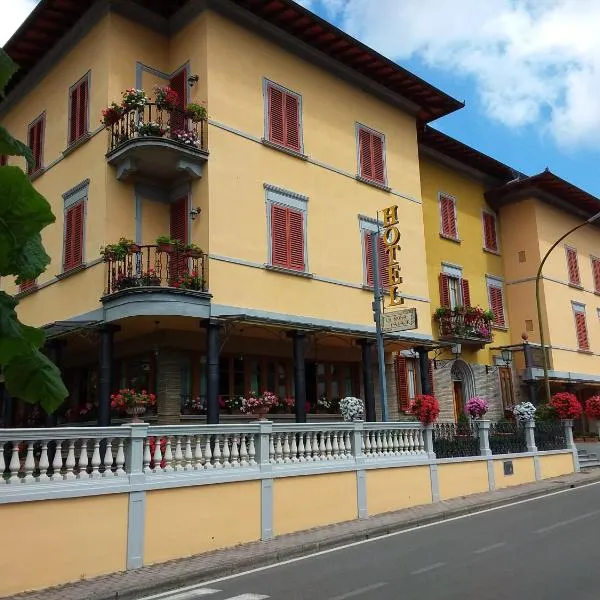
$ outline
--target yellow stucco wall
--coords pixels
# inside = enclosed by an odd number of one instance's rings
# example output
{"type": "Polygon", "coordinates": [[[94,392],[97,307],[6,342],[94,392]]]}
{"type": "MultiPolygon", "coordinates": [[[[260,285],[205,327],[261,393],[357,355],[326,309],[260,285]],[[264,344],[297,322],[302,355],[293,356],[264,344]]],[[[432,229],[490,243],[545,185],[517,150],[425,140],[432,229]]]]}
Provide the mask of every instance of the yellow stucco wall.
{"type": "Polygon", "coordinates": [[[432,503],[430,471],[428,466],[381,469],[366,470],[367,509],[369,516],[398,510],[419,505],[432,503]]]}
{"type": "Polygon", "coordinates": [[[308,529],[356,519],[358,515],[357,502],[356,473],[352,472],[307,476],[303,476],[275,479],[273,483],[273,526],[275,535],[280,535],[308,529]]]}
{"type": "Polygon", "coordinates": [[[4,549],[0,556],[0,596],[10,595],[27,590],[39,589],[124,570],[126,565],[128,494],[19,503],[0,505],[0,526],[4,549]]]}
{"type": "MultiPolygon", "coordinates": [[[[503,257],[483,250],[483,234],[482,213],[484,209],[491,210],[484,198],[485,189],[483,184],[457,171],[421,156],[420,165],[429,288],[431,299],[431,316],[440,305],[439,290],[439,276],[442,271],[442,262],[462,267],[464,278],[469,281],[470,287],[471,305],[489,309],[489,302],[485,276],[489,275],[504,278],[503,257]],[[441,192],[456,197],[457,224],[460,244],[440,237],[440,214],[438,197],[441,192]]],[[[468,362],[490,365],[492,361],[489,346],[479,351],[475,351],[463,346],[463,358],[468,362]]],[[[494,346],[508,344],[510,340],[508,332],[498,329],[494,329],[494,346]]],[[[498,238],[501,254],[505,247],[502,243],[500,222],[498,218],[498,238]]],[[[504,306],[508,324],[508,306],[504,306]]],[[[505,304],[508,304],[505,289],[505,304]]],[[[433,327],[437,336],[437,326],[433,327]]]]}
{"type": "Polygon", "coordinates": [[[254,541],[260,539],[260,521],[261,515],[260,502],[261,494],[259,481],[243,482],[180,488],[147,492],[146,500],[146,512],[144,546],[144,564],[150,564],[202,553],[212,550],[254,541]]]}
{"type": "Polygon", "coordinates": [[[533,482],[535,481],[535,474],[534,461],[533,457],[512,459],[513,467],[513,475],[504,475],[503,460],[494,460],[494,471],[495,485],[497,489],[533,482]]]}
{"type": "Polygon", "coordinates": [[[440,500],[444,500],[462,496],[489,491],[487,463],[484,459],[480,461],[470,461],[462,463],[447,463],[438,465],[438,476],[440,500]]]}
{"type": "Polygon", "coordinates": [[[574,473],[574,462],[572,452],[563,454],[540,456],[540,470],[542,479],[558,477],[564,475],[574,473]]]}

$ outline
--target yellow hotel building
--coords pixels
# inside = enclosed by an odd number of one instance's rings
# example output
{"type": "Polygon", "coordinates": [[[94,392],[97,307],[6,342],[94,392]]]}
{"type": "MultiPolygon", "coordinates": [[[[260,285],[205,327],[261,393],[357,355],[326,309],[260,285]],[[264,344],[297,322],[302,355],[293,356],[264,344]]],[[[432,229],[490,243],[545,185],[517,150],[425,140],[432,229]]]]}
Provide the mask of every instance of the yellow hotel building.
{"type": "MultiPolygon", "coordinates": [[[[122,387],[146,388],[158,394],[157,421],[168,424],[204,414],[212,424],[248,389],[268,389],[295,402],[296,419],[301,422],[334,399],[349,395],[364,397],[369,421],[379,409],[374,343],[372,258],[368,238],[381,227],[376,211],[397,204],[400,223],[403,307],[416,310],[417,329],[385,335],[388,407],[391,419],[399,419],[416,393],[434,391],[441,401],[443,419],[456,420],[470,395],[488,397],[494,419],[525,392],[533,395],[540,372],[535,362],[535,335],[531,273],[547,243],[566,221],[584,218],[597,201],[563,182],[557,192],[545,175],[530,179],[431,128],[428,123],[460,109],[463,105],[290,0],[61,1],[43,0],[4,48],[21,67],[0,106],[0,120],[13,134],[31,144],[37,164],[30,174],[38,190],[51,202],[57,221],[42,233],[52,264],[38,280],[16,288],[6,280],[1,285],[20,297],[20,317],[48,330],[48,351],[60,366],[71,396],[50,423],[92,420],[110,423],[110,395],[122,387]],[[107,129],[100,122],[103,110],[129,89],[145,91],[151,102],[121,115],[107,129]],[[171,86],[178,99],[168,111],[156,101],[155,86],[171,86]],[[130,242],[123,254],[111,254],[106,247],[124,238],[130,242]],[[189,103],[207,107],[207,118],[192,119],[189,103]],[[512,350],[511,360],[500,360],[502,350],[512,350]],[[531,344],[522,344],[522,331],[528,330],[531,344]],[[528,256],[525,263],[514,260],[521,250],[528,256]]],[[[600,324],[589,272],[597,230],[589,226],[574,243],[581,265],[580,286],[565,285],[559,255],[548,263],[544,289],[554,379],[561,387],[567,373],[576,373],[588,385],[599,384],[600,324]],[[581,305],[585,305],[590,348],[576,348],[564,309],[571,309],[581,331],[581,305]]],[[[41,424],[43,416],[4,396],[4,426],[41,424]]],[[[381,243],[381,276],[389,278],[381,243]]]]}

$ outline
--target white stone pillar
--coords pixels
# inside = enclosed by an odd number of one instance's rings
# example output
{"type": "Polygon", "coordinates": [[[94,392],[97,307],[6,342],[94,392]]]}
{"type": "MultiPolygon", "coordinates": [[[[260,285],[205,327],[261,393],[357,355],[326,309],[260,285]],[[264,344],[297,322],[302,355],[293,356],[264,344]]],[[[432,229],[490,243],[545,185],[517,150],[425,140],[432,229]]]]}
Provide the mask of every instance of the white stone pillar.
{"type": "Polygon", "coordinates": [[[565,431],[566,443],[567,449],[571,450],[573,454],[573,460],[575,472],[580,472],[579,458],[576,446],[574,442],[573,433],[573,419],[564,419],[562,421],[565,431]]]}
{"type": "Polygon", "coordinates": [[[491,423],[489,420],[480,419],[476,419],[475,421],[477,425],[477,430],[479,441],[479,450],[481,456],[491,456],[492,454],[489,444],[489,431],[491,423]]]}
{"type": "Polygon", "coordinates": [[[535,437],[535,420],[528,420],[523,423],[525,430],[526,444],[527,452],[537,452],[535,437]]]}

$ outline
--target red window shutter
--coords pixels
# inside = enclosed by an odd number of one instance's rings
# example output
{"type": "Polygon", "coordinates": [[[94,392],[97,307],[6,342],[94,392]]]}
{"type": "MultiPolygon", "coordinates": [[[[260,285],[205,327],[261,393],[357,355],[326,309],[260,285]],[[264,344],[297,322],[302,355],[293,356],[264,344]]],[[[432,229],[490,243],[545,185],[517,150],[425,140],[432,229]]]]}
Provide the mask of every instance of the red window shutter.
{"type": "Polygon", "coordinates": [[[86,80],[82,81],[78,88],[79,93],[78,100],[78,120],[79,126],[77,132],[77,138],[81,137],[87,133],[88,109],[88,81],[86,80]]]}
{"type": "Polygon", "coordinates": [[[170,118],[170,126],[172,131],[182,130],[186,129],[186,122],[183,111],[184,111],[187,104],[187,69],[183,69],[170,79],[169,86],[178,94],[178,102],[177,106],[178,110],[172,112],[170,118]]]}
{"type": "Polygon", "coordinates": [[[43,116],[37,120],[29,127],[28,136],[28,144],[32,152],[34,159],[34,167],[27,170],[30,174],[39,170],[42,166],[43,129],[44,120],[43,116]]]}
{"type": "Polygon", "coordinates": [[[449,276],[442,273],[439,278],[440,292],[440,299],[441,307],[446,308],[450,308],[450,299],[449,280],[449,276]]]}
{"type": "Polygon", "coordinates": [[[594,288],[595,292],[600,293],[600,259],[596,258],[592,258],[592,267],[594,284],[594,288]]]}
{"type": "MultiPolygon", "coordinates": [[[[182,197],[173,202],[170,207],[170,238],[178,241],[182,244],[188,244],[188,222],[187,197],[182,197]]],[[[188,261],[182,252],[178,252],[170,256],[169,270],[171,284],[181,275],[187,273],[188,269],[188,261]]]]}
{"type": "Polygon", "coordinates": [[[271,261],[274,266],[289,268],[288,253],[287,226],[287,209],[277,204],[272,204],[271,209],[271,261]]]}
{"type": "Polygon", "coordinates": [[[496,251],[498,250],[496,228],[496,220],[495,216],[491,214],[486,212],[483,217],[484,229],[484,241],[486,250],[496,251]]]}
{"type": "Polygon", "coordinates": [[[373,266],[372,255],[371,236],[369,231],[365,231],[363,235],[363,240],[365,251],[365,260],[366,282],[369,287],[374,287],[373,266]]]}
{"type": "Polygon", "coordinates": [[[33,280],[26,280],[21,283],[19,287],[19,291],[22,292],[31,290],[36,288],[37,284],[37,282],[34,278],[33,280]]]}
{"type": "Polygon", "coordinates": [[[410,409],[410,403],[408,383],[408,376],[406,358],[401,355],[397,355],[396,360],[397,392],[400,411],[406,411],[410,409]]]}
{"type": "Polygon", "coordinates": [[[299,104],[298,98],[296,96],[289,94],[285,94],[285,145],[295,150],[300,151],[301,147],[300,140],[300,127],[299,104]]]}
{"type": "Polygon", "coordinates": [[[83,260],[84,216],[84,202],[82,200],[69,208],[65,214],[64,262],[63,269],[65,272],[82,264],[83,260]]]}
{"type": "Polygon", "coordinates": [[[505,326],[504,308],[503,301],[503,296],[502,289],[498,287],[490,287],[489,290],[490,301],[491,307],[490,305],[491,310],[494,315],[494,324],[501,327],[505,326]]]}
{"type": "Polygon", "coordinates": [[[461,282],[462,297],[463,301],[463,306],[467,307],[471,307],[470,288],[469,281],[465,279],[462,279],[461,282]]]}
{"type": "Polygon", "coordinates": [[[367,179],[373,179],[374,175],[371,152],[372,144],[372,134],[364,129],[359,127],[359,156],[360,176],[367,179]]]}
{"type": "Polygon", "coordinates": [[[576,333],[577,337],[578,347],[581,350],[589,350],[589,343],[585,312],[576,312],[575,315],[576,333]]]}
{"type": "Polygon", "coordinates": [[[8,159],[7,155],[2,154],[1,156],[0,154],[0,166],[6,166],[8,163],[8,159]]]}
{"type": "Polygon", "coordinates": [[[569,281],[571,284],[579,286],[581,283],[579,270],[578,261],[577,251],[573,248],[566,248],[567,258],[567,262],[569,281]]]}
{"type": "Polygon", "coordinates": [[[284,93],[279,89],[273,86],[268,86],[268,108],[269,130],[269,140],[277,144],[285,145],[285,102],[284,93]]]}
{"type": "Polygon", "coordinates": [[[372,133],[371,138],[372,150],[373,180],[384,185],[385,181],[385,170],[384,147],[383,137],[372,133]]]}
{"type": "Polygon", "coordinates": [[[289,226],[288,228],[289,234],[289,266],[293,269],[302,271],[305,269],[304,250],[304,217],[302,212],[288,209],[287,213],[289,226]]]}
{"type": "Polygon", "coordinates": [[[430,392],[431,396],[435,394],[434,382],[433,371],[433,360],[429,360],[428,363],[428,377],[430,392]]]}
{"type": "MultiPolygon", "coordinates": [[[[385,243],[382,236],[379,236],[378,241],[378,254],[380,279],[381,287],[385,288],[389,287],[389,256],[386,250],[385,243]]],[[[371,240],[371,231],[365,231],[363,235],[365,251],[365,267],[367,278],[367,285],[370,287],[374,287],[373,266],[371,240]]]]}
{"type": "Polygon", "coordinates": [[[447,197],[442,197],[440,203],[441,218],[442,234],[452,238],[457,238],[457,231],[454,199],[447,197]]]}

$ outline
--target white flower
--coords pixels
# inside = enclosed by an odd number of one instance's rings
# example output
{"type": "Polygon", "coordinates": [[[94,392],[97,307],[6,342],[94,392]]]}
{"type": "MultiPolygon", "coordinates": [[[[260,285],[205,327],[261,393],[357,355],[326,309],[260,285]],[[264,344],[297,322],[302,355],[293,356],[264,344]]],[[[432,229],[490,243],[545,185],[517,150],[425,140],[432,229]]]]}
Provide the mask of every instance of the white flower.
{"type": "Polygon", "coordinates": [[[537,409],[531,402],[524,402],[513,407],[513,413],[519,421],[526,421],[533,420],[537,409]]]}
{"type": "Polygon", "coordinates": [[[340,402],[340,411],[345,421],[354,421],[363,419],[364,413],[364,403],[361,399],[353,397],[344,397],[340,402]]]}

